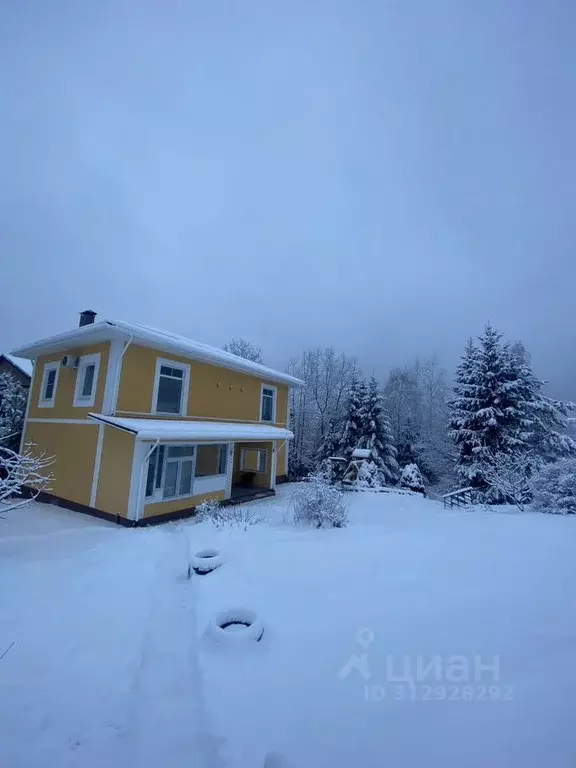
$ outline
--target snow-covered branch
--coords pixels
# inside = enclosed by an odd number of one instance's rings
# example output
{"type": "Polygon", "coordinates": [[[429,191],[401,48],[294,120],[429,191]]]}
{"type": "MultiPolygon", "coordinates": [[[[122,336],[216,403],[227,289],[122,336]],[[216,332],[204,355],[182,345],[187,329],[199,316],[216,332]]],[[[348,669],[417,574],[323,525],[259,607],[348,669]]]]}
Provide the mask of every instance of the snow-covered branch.
{"type": "Polygon", "coordinates": [[[0,511],[5,512],[21,506],[36,498],[40,492],[48,489],[53,478],[52,474],[45,471],[54,463],[54,458],[49,456],[45,453],[34,453],[34,444],[30,443],[25,446],[23,453],[18,453],[9,448],[0,446],[0,511]],[[32,491],[31,496],[25,499],[21,498],[23,485],[32,491]]]}
{"type": "Polygon", "coordinates": [[[515,505],[521,512],[532,497],[532,488],[535,466],[535,459],[528,451],[527,453],[498,453],[482,465],[482,473],[491,490],[491,494],[497,501],[501,500],[515,505]]]}

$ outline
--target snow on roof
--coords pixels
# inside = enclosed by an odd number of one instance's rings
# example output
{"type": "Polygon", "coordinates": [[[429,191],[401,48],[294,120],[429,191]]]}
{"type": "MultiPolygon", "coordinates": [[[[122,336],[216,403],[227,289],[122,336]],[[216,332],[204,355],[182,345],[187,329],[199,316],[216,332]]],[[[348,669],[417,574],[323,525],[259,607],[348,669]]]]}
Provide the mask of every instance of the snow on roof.
{"type": "Polygon", "coordinates": [[[365,459],[370,457],[371,455],[371,450],[369,449],[364,449],[356,448],[352,453],[352,457],[355,458],[363,458],[365,459]]]}
{"type": "Polygon", "coordinates": [[[203,441],[265,441],[293,439],[293,434],[290,430],[261,424],[170,420],[124,418],[98,414],[90,413],[89,417],[95,420],[135,434],[140,440],[158,440],[167,441],[180,440],[203,441]]]}
{"type": "Polygon", "coordinates": [[[257,375],[265,379],[299,386],[303,384],[302,380],[285,373],[280,372],[212,346],[144,325],[115,320],[104,320],[99,322],[76,328],[71,331],[41,339],[12,351],[13,354],[28,358],[34,358],[41,354],[45,354],[89,343],[95,343],[113,338],[132,339],[145,345],[200,361],[219,365],[234,370],[257,375]]]}
{"type": "Polygon", "coordinates": [[[1,356],[5,357],[9,362],[20,370],[24,374],[31,377],[33,372],[33,366],[31,361],[27,359],[19,358],[7,353],[3,353],[1,356]]]}

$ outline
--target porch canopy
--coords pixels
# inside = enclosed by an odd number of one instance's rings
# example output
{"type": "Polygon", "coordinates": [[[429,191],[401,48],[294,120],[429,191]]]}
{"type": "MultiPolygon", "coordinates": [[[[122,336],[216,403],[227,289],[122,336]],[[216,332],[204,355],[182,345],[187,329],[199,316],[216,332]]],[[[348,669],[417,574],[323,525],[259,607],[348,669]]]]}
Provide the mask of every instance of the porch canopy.
{"type": "Polygon", "coordinates": [[[135,435],[136,439],[143,441],[183,441],[200,442],[204,441],[219,442],[261,442],[293,439],[293,433],[287,429],[262,424],[208,421],[200,421],[161,419],[127,418],[90,413],[89,418],[135,435]]]}

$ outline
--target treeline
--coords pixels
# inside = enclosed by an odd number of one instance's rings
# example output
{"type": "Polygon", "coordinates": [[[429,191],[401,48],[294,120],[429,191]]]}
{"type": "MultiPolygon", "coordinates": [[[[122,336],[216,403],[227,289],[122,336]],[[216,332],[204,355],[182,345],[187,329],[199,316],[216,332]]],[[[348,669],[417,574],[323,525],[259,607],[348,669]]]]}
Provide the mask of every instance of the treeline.
{"type": "Polygon", "coordinates": [[[305,386],[291,391],[291,426],[295,435],[291,445],[289,471],[292,479],[302,478],[315,469],[327,452],[321,447],[327,442],[336,451],[343,440],[346,444],[344,434],[355,400],[363,398],[363,390],[376,388],[381,398],[383,430],[390,430],[390,441],[395,450],[398,473],[406,465],[417,464],[428,483],[437,484],[451,471],[455,458],[454,446],[449,442],[447,430],[449,392],[446,373],[435,356],[411,366],[393,369],[384,383],[378,383],[374,378],[366,385],[356,359],[330,348],[315,348],[305,351],[299,360],[291,360],[286,371],[304,380],[305,386]]]}
{"type": "MultiPolygon", "coordinates": [[[[515,494],[511,486],[525,489],[517,493],[529,499],[532,479],[549,464],[576,456],[576,443],[569,433],[569,413],[574,404],[557,401],[544,395],[544,382],[535,376],[529,354],[521,342],[506,343],[501,332],[488,324],[481,335],[468,341],[452,383],[435,356],[391,371],[385,381],[378,382],[373,376],[366,382],[355,358],[336,351],[334,347],[308,349],[297,359],[291,359],[286,371],[304,380],[304,387],[291,389],[290,416],[294,439],[289,447],[289,479],[298,480],[316,471],[337,472],[338,462],[329,462],[330,457],[341,457],[343,467],[355,448],[370,449],[367,484],[397,484],[404,469],[408,475],[420,472],[427,485],[441,491],[461,487],[473,487],[479,499],[498,502],[515,494]]],[[[261,352],[253,347],[254,359],[261,361],[261,352]]]]}

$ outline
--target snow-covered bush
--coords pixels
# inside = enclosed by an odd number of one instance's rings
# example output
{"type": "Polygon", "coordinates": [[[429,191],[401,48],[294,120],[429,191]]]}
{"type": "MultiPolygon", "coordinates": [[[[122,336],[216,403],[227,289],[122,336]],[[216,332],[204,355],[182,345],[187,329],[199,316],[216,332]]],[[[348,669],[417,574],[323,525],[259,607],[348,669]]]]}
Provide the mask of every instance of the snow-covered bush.
{"type": "Polygon", "coordinates": [[[402,472],[399,483],[400,487],[406,488],[410,490],[424,494],[425,492],[425,487],[423,478],[419,468],[416,463],[410,463],[405,466],[402,472]]]}
{"type": "Polygon", "coordinates": [[[252,508],[248,507],[227,505],[222,505],[216,500],[208,500],[201,503],[196,509],[196,519],[200,522],[208,521],[220,529],[238,527],[242,527],[246,530],[250,526],[265,522],[265,518],[252,508]]]}
{"type": "Polygon", "coordinates": [[[53,476],[46,471],[54,462],[53,458],[44,453],[38,453],[34,451],[34,445],[30,443],[26,445],[22,454],[15,452],[9,448],[0,446],[0,509],[3,513],[25,504],[37,497],[39,493],[49,488],[53,476]],[[15,500],[15,497],[22,496],[23,485],[30,489],[31,495],[24,499],[15,500]]]}
{"type": "Polygon", "coordinates": [[[216,519],[219,519],[220,513],[222,508],[219,500],[209,499],[204,501],[196,507],[196,518],[198,522],[208,521],[212,522],[216,519]]]}
{"type": "Polygon", "coordinates": [[[359,467],[356,480],[351,484],[361,488],[372,488],[381,487],[382,483],[380,481],[382,478],[381,474],[376,464],[373,460],[363,460],[359,467]]]}
{"type": "Polygon", "coordinates": [[[329,483],[323,475],[315,474],[306,482],[299,483],[292,496],[291,504],[293,509],[293,519],[296,524],[313,525],[318,528],[323,527],[332,527],[341,528],[346,526],[348,519],[348,506],[343,493],[329,483]]]}
{"type": "Polygon", "coordinates": [[[543,466],[533,479],[532,484],[534,506],[548,513],[563,514],[576,514],[576,458],[567,457],[543,466]]]}

